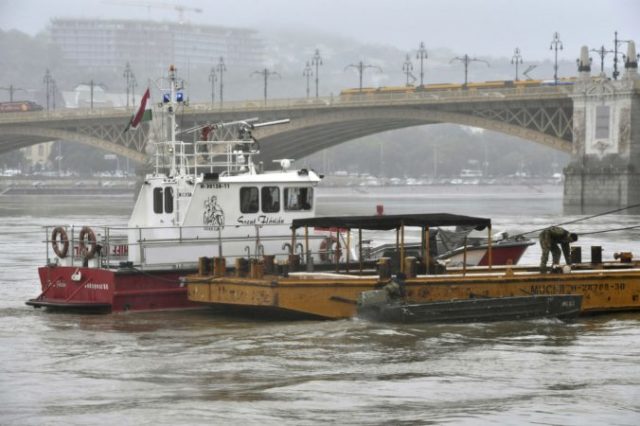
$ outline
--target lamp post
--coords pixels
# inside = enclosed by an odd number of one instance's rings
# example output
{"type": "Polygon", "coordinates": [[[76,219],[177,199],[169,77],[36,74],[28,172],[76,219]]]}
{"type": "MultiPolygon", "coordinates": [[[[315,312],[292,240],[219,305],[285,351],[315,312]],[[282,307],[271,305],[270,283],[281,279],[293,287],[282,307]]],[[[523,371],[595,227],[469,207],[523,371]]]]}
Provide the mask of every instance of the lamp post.
{"type": "Polygon", "coordinates": [[[125,68],[123,75],[125,79],[126,87],[126,97],[127,95],[126,103],[126,107],[129,108],[129,96],[131,92],[132,98],[132,106],[135,106],[134,88],[137,84],[136,81],[135,76],[132,70],[129,62],[127,62],[125,68]]]}
{"type": "Polygon", "coordinates": [[[408,54],[407,53],[405,63],[404,61],[402,69],[406,76],[406,86],[410,86],[409,80],[411,77],[412,81],[412,82],[416,80],[412,73],[413,69],[413,65],[410,59],[410,55],[408,54]]]}
{"type": "Polygon", "coordinates": [[[94,90],[96,85],[101,87],[103,90],[106,89],[106,85],[105,85],[101,83],[95,83],[93,79],[91,79],[88,83],[86,82],[81,83],[81,84],[88,85],[90,88],[90,110],[93,111],[94,107],[94,90]]]}
{"type": "Polygon", "coordinates": [[[563,45],[558,32],[554,32],[553,39],[550,45],[550,50],[554,50],[555,55],[554,58],[554,84],[557,85],[558,83],[558,50],[563,50],[563,45]]]}
{"type": "Polygon", "coordinates": [[[362,92],[362,88],[363,76],[364,70],[370,68],[374,69],[378,69],[381,73],[383,69],[378,66],[366,64],[364,64],[362,60],[357,64],[351,64],[346,67],[345,66],[345,71],[349,68],[356,68],[359,74],[359,91],[362,92]]]}
{"type": "Polygon", "coordinates": [[[52,104],[52,108],[55,112],[56,106],[56,102],[57,84],[54,78],[51,81],[51,90],[52,104]]]}
{"type": "Polygon", "coordinates": [[[303,77],[306,77],[306,97],[309,98],[310,94],[310,77],[313,76],[313,71],[310,65],[309,61],[307,61],[305,67],[303,71],[303,77]]]}
{"type": "Polygon", "coordinates": [[[417,52],[416,59],[420,59],[420,86],[423,86],[424,82],[424,67],[423,69],[424,60],[428,58],[427,51],[424,42],[420,42],[420,44],[419,48],[417,52]]]}
{"type": "Polygon", "coordinates": [[[511,64],[515,64],[515,81],[519,81],[518,74],[518,66],[519,64],[523,64],[523,61],[520,49],[517,46],[514,51],[514,55],[511,60],[511,64]]]}
{"type": "Polygon", "coordinates": [[[609,53],[614,53],[614,51],[612,50],[608,50],[603,46],[602,45],[600,49],[592,49],[589,51],[597,53],[600,56],[601,60],[601,74],[604,74],[604,62],[605,56],[609,53]]]}
{"type": "Polygon", "coordinates": [[[618,70],[618,55],[622,55],[623,56],[623,60],[626,60],[625,55],[620,52],[618,52],[618,48],[619,44],[624,43],[628,43],[631,41],[629,40],[624,40],[618,39],[617,32],[618,31],[615,31],[614,36],[614,70],[612,75],[613,75],[614,80],[617,80],[617,77],[621,74],[618,70]]]}
{"type": "Polygon", "coordinates": [[[214,104],[215,96],[215,84],[218,78],[217,77],[216,71],[215,67],[212,67],[209,74],[208,79],[211,83],[211,101],[212,105],[214,104]]]}
{"type": "Polygon", "coordinates": [[[473,62],[482,62],[490,66],[489,62],[485,60],[480,59],[476,58],[471,58],[466,54],[462,57],[456,57],[450,60],[450,64],[451,63],[455,61],[459,61],[463,63],[464,64],[465,72],[465,79],[463,87],[466,89],[467,88],[468,80],[468,68],[470,63],[473,62]]]}
{"type": "Polygon", "coordinates": [[[315,68],[315,78],[316,98],[320,97],[319,96],[319,66],[323,64],[319,49],[316,49],[311,61],[311,65],[316,67],[315,68]]]}
{"type": "Polygon", "coordinates": [[[45,74],[43,78],[43,83],[45,84],[46,106],[47,111],[49,111],[50,107],[50,97],[53,79],[52,77],[49,69],[46,69],[45,74]]]}
{"type": "Polygon", "coordinates": [[[274,71],[271,71],[266,68],[262,69],[264,70],[259,71],[255,71],[250,75],[255,75],[257,74],[263,76],[264,80],[264,104],[266,107],[267,103],[267,96],[268,78],[271,77],[279,77],[280,79],[280,74],[274,71]]]}
{"type": "Polygon", "coordinates": [[[222,56],[219,58],[219,62],[217,66],[216,65],[216,70],[219,76],[220,84],[220,106],[222,109],[223,103],[223,75],[226,70],[227,72],[227,69],[224,63],[224,60],[222,56]]]}
{"type": "Polygon", "coordinates": [[[14,87],[12,84],[8,86],[10,87],[0,87],[0,90],[4,90],[9,92],[9,98],[10,102],[13,102],[14,98],[14,93],[18,91],[21,91],[26,92],[26,90],[22,88],[20,88],[14,87]]]}
{"type": "Polygon", "coordinates": [[[90,87],[90,110],[93,111],[94,103],[94,81],[92,80],[91,79],[89,83],[90,87]]]}

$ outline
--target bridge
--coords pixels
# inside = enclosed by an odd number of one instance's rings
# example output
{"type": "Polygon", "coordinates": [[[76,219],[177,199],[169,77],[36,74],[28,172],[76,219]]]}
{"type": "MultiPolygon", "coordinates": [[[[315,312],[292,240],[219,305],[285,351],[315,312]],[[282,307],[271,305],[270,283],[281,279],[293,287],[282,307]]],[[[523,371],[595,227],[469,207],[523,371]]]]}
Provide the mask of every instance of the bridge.
{"type": "MultiPolygon", "coordinates": [[[[502,88],[477,90],[417,91],[406,93],[375,93],[324,98],[228,102],[221,108],[210,104],[192,105],[177,112],[178,122],[183,129],[206,124],[258,117],[263,121],[291,118],[291,122],[285,125],[259,128],[253,133],[261,144],[261,159],[265,165],[278,158],[301,158],[329,147],[370,134],[407,127],[439,123],[455,123],[509,134],[571,154],[572,159],[565,171],[565,207],[578,207],[581,212],[590,206],[623,206],[640,203],[640,125],[640,86],[634,42],[629,42],[622,80],[612,81],[602,75],[591,76],[587,47],[583,47],[579,64],[579,76],[572,85],[502,88]]],[[[132,112],[124,110],[66,110],[66,111],[0,114],[0,153],[50,140],[63,140],[87,144],[142,162],[147,160],[146,145],[149,140],[161,140],[162,120],[156,120],[153,127],[147,125],[135,131],[123,132],[132,112]]],[[[184,139],[197,137],[194,133],[181,135],[184,139]]]]}
{"type": "MultiPolygon", "coordinates": [[[[289,118],[290,124],[256,129],[254,134],[261,143],[262,159],[267,165],[275,158],[300,158],[332,146],[367,135],[400,128],[437,123],[452,123],[483,128],[516,136],[566,152],[571,152],[573,111],[570,86],[549,86],[525,89],[517,88],[494,90],[423,92],[360,95],[360,96],[269,100],[267,104],[261,101],[226,102],[223,108],[206,104],[197,104],[186,107],[177,115],[182,129],[204,124],[257,117],[262,121],[289,118]]],[[[92,110],[64,110],[6,114],[0,115],[0,153],[51,140],[64,140],[93,146],[141,162],[146,160],[145,146],[152,135],[159,135],[161,119],[152,127],[144,126],[138,130],[123,132],[132,113],[123,109],[96,109],[92,110]]],[[[181,135],[192,139],[194,135],[181,135]]]]}

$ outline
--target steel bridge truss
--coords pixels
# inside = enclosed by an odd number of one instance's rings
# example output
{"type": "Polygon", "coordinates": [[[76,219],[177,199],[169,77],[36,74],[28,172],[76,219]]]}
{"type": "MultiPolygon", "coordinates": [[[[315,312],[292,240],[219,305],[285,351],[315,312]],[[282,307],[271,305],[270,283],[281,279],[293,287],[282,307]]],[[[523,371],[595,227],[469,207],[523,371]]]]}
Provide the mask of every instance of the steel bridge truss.
{"type": "Polygon", "coordinates": [[[475,109],[469,112],[471,115],[486,119],[533,130],[545,134],[570,142],[573,140],[573,113],[572,108],[566,107],[557,107],[541,106],[536,108],[526,107],[515,108],[511,107],[475,109]]]}
{"type": "Polygon", "coordinates": [[[142,124],[136,129],[130,129],[126,131],[122,128],[122,125],[92,123],[91,125],[82,126],[76,127],[79,134],[108,141],[110,142],[141,153],[144,152],[149,135],[151,131],[151,126],[147,124],[142,124]]]}

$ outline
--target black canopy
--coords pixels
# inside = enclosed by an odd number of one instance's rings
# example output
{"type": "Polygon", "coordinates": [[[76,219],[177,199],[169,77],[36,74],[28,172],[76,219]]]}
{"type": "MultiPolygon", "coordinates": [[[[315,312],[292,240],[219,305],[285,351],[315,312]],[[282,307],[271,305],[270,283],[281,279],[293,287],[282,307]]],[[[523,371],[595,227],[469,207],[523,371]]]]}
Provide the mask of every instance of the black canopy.
{"type": "Polygon", "coordinates": [[[479,230],[491,225],[491,219],[443,213],[437,213],[433,214],[416,214],[394,215],[370,216],[346,216],[318,217],[303,219],[295,219],[292,223],[292,230],[303,227],[336,228],[358,229],[375,230],[387,230],[396,229],[402,226],[427,227],[452,226],[472,226],[479,230]]]}

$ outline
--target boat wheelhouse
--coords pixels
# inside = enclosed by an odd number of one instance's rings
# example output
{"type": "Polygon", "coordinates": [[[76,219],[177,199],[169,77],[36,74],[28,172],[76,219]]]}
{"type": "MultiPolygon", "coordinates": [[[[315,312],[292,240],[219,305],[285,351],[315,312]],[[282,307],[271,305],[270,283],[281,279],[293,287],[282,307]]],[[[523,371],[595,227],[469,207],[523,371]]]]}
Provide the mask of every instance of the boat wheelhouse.
{"type": "MultiPolygon", "coordinates": [[[[253,160],[259,153],[259,146],[251,131],[258,127],[285,123],[289,120],[261,123],[255,118],[227,123],[207,124],[177,133],[175,112],[182,98],[175,68],[171,67],[169,77],[169,90],[163,91],[164,109],[168,116],[169,140],[154,143],[153,172],[145,175],[127,227],[102,226],[90,228],[86,226],[59,226],[47,228],[47,263],[39,269],[42,293],[26,303],[36,307],[63,308],[103,311],[149,310],[194,307],[194,303],[188,301],[185,288],[178,277],[196,271],[198,256],[204,253],[226,257],[230,260],[262,253],[269,253],[288,258],[291,220],[315,216],[315,188],[322,179],[314,170],[293,168],[291,159],[279,160],[275,170],[267,171],[253,160]],[[178,136],[191,137],[193,141],[178,140],[178,136]]],[[[320,233],[309,237],[317,254],[322,243],[327,247],[326,236],[320,233]]],[[[292,250],[302,250],[300,244],[292,250]]]]}

